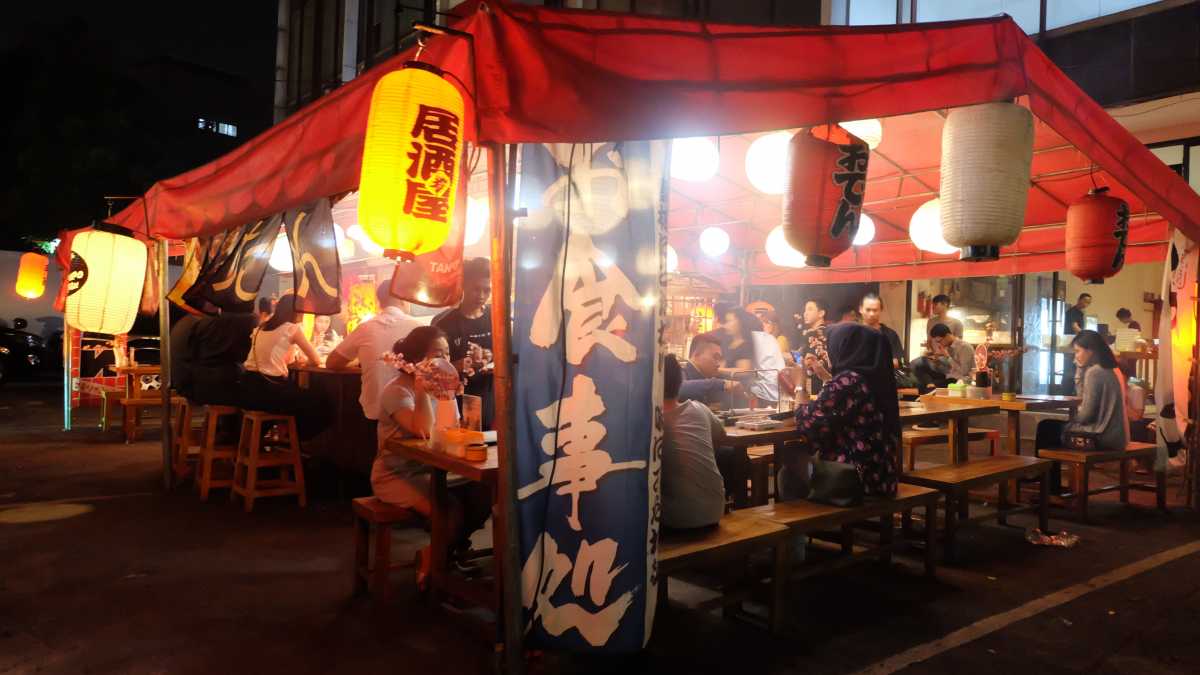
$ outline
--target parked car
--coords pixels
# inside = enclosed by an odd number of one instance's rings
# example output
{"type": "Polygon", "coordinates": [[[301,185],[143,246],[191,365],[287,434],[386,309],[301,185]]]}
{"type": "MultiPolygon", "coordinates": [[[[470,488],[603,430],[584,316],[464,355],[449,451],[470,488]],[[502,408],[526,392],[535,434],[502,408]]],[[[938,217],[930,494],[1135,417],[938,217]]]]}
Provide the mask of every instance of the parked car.
{"type": "Polygon", "coordinates": [[[11,379],[18,379],[30,377],[43,369],[51,362],[42,338],[26,331],[22,330],[26,325],[23,320],[16,319],[13,327],[0,327],[0,385],[11,379]]]}

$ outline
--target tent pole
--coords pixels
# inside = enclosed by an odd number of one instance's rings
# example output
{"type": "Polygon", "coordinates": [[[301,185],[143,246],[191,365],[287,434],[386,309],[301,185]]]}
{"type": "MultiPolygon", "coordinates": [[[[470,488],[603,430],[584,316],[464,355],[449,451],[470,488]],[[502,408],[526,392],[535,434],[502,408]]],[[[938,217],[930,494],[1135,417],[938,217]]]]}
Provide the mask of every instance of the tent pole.
{"type": "Polygon", "coordinates": [[[168,273],[167,269],[169,241],[161,238],[156,247],[156,252],[158,272],[157,277],[159,301],[160,361],[160,393],[162,398],[161,431],[163,470],[163,488],[168,491],[172,489],[174,477],[172,463],[170,347],[170,330],[168,273]]]}
{"type": "MultiPolygon", "coordinates": [[[[491,220],[492,336],[495,365],[494,385],[499,473],[496,501],[498,505],[494,527],[494,547],[500,552],[500,622],[503,632],[503,670],[510,675],[521,675],[524,671],[522,604],[519,575],[520,565],[516,493],[516,472],[514,459],[513,354],[511,334],[512,260],[512,218],[506,202],[506,168],[505,145],[486,144],[488,155],[488,186],[491,220]]],[[[514,162],[516,148],[512,147],[514,162]]]]}

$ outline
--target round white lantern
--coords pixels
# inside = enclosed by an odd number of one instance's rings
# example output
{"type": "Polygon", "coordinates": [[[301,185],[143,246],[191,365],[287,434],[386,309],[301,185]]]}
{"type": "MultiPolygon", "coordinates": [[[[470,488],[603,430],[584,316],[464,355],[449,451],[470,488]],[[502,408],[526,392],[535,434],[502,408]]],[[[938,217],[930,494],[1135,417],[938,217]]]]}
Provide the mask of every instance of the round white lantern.
{"type": "Polygon", "coordinates": [[[63,316],[67,325],[79,330],[116,335],[127,333],[135,321],[141,300],[146,273],[148,256],[147,245],[133,237],[102,230],[89,230],[76,234],[71,243],[70,269],[66,280],[68,287],[63,316]]]}
{"type": "Polygon", "coordinates": [[[873,239],[876,233],[876,229],[872,219],[866,213],[862,213],[860,217],[858,229],[852,243],[853,246],[863,246],[869,244],[873,239]]]}
{"type": "Polygon", "coordinates": [[[867,144],[869,149],[873,150],[881,143],[883,134],[882,126],[880,121],[876,119],[865,119],[842,122],[838,124],[848,132],[857,137],[867,144]]]}
{"type": "Polygon", "coordinates": [[[291,249],[286,233],[281,232],[277,237],[268,260],[269,265],[277,271],[286,273],[293,271],[293,261],[291,249]]]}
{"type": "Polygon", "coordinates": [[[669,273],[674,273],[678,271],[678,256],[673,246],[667,245],[666,254],[666,271],[669,273]]]}
{"type": "Polygon", "coordinates": [[[943,254],[950,254],[958,252],[958,248],[947,243],[943,237],[942,233],[940,200],[936,198],[922,204],[914,213],[910,222],[909,229],[910,240],[916,248],[932,253],[943,254]]]}
{"type": "Polygon", "coordinates": [[[718,257],[725,253],[728,249],[730,244],[730,238],[727,232],[721,228],[716,226],[707,228],[700,234],[699,243],[701,249],[704,254],[710,257],[718,257]]]}
{"type": "Polygon", "coordinates": [[[671,178],[692,182],[702,182],[711,179],[717,172],[719,168],[719,152],[715,143],[709,138],[697,137],[699,138],[680,138],[672,140],[671,157],[671,178]]]}
{"type": "Polygon", "coordinates": [[[806,256],[792,247],[787,241],[782,225],[776,227],[769,233],[764,247],[768,258],[773,264],[781,267],[802,268],[806,266],[806,256]]]}
{"type": "Polygon", "coordinates": [[[775,195],[784,193],[788,176],[787,162],[789,145],[792,135],[788,132],[773,132],[760,137],[753,141],[747,151],[745,161],[747,176],[751,184],[761,192],[775,195]]]}
{"type": "Polygon", "coordinates": [[[962,260],[973,261],[998,259],[1000,247],[1015,242],[1023,225],[1029,188],[1034,129],[1031,111],[1021,106],[1006,101],[952,109],[943,128],[940,189],[942,234],[948,244],[962,249],[962,260]]]}

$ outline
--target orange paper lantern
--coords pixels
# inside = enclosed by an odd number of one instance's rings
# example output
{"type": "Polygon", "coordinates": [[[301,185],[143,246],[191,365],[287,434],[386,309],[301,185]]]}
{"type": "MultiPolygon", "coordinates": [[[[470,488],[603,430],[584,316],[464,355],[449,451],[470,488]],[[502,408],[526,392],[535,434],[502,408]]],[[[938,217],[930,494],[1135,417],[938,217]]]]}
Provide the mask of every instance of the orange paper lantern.
{"type": "Polygon", "coordinates": [[[18,295],[29,300],[40,298],[44,293],[48,267],[48,256],[31,252],[23,254],[20,258],[15,290],[18,295]]]}
{"type": "Polygon", "coordinates": [[[442,71],[428,64],[410,61],[400,70],[386,74],[378,82],[372,95],[364,144],[358,201],[358,221],[366,236],[385,250],[385,255],[409,257],[435,251],[447,240],[454,214],[462,146],[463,99],[457,88],[443,77],[442,71]]]}
{"type": "Polygon", "coordinates": [[[1108,188],[1097,188],[1069,206],[1066,217],[1065,240],[1065,263],[1068,270],[1079,278],[1092,283],[1101,283],[1121,270],[1124,264],[1129,224],[1129,207],[1125,201],[1105,194],[1108,188]]]}
{"type": "Polygon", "coordinates": [[[814,267],[828,267],[832,259],[850,248],[858,229],[870,151],[866,143],[837,126],[826,126],[796,133],[789,143],[788,174],[783,203],[783,230],[788,243],[806,256],[806,265],[814,267]]]}

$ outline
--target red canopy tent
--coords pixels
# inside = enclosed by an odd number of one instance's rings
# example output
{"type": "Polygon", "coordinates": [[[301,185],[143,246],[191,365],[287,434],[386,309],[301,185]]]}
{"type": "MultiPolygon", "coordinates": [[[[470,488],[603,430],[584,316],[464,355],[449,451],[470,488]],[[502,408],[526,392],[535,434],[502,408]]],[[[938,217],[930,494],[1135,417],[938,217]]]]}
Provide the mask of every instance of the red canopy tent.
{"type": "MultiPolygon", "coordinates": [[[[1034,174],[1023,236],[999,261],[969,267],[971,275],[1060,269],[1064,206],[1097,182],[1129,201],[1133,214],[1129,262],[1162,258],[1165,221],[1200,240],[1200,197],[1073,83],[1008,18],[885,27],[753,27],[475,1],[462,5],[453,27],[473,36],[432,38],[420,57],[453,72],[475,103],[476,118],[467,121],[475,142],[570,142],[724,135],[721,180],[699,185],[674,184],[671,215],[672,241],[683,252],[693,251],[695,227],[714,222],[733,223],[734,246],[755,252],[752,283],[853,281],[965,275],[969,268],[950,257],[923,254],[906,241],[910,212],[936,192],[942,109],[988,101],[1021,100],[1038,118],[1034,174]],[[872,158],[866,202],[880,229],[874,244],[843,254],[829,270],[784,270],[761,259],[763,238],[779,220],[778,198],[764,197],[747,184],[740,162],[751,133],[871,117],[884,118],[885,140],[872,158]]],[[[130,228],[173,239],[209,234],[357,187],[369,97],[376,80],[415,55],[409,51],[377,66],[218,160],[158,184],[111,220],[130,228]]],[[[704,262],[699,270],[730,279],[732,269],[704,262]]]]}

